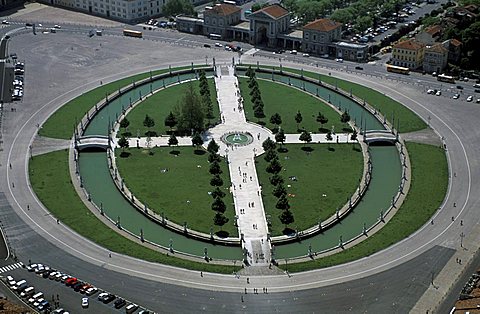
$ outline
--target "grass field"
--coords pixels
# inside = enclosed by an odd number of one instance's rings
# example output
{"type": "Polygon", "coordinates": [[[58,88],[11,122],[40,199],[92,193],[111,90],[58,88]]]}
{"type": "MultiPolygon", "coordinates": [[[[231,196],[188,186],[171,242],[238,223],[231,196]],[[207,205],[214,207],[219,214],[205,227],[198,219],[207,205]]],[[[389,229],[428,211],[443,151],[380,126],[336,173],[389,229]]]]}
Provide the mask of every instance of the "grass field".
{"type": "MultiPolygon", "coordinates": [[[[91,90],[73,99],[53,113],[43,125],[39,132],[39,135],[47,137],[63,139],[70,139],[73,134],[73,127],[77,121],[86,114],[87,111],[104,98],[106,93],[109,94],[119,89],[132,83],[132,81],[137,81],[149,77],[151,73],[143,73],[112,82],[91,90]]],[[[168,72],[169,68],[156,71],[152,71],[152,75],[156,75],[168,72]]],[[[190,68],[192,66],[185,66],[172,69],[173,70],[178,70],[190,68]]]]}
{"type": "MultiPolygon", "coordinates": [[[[184,92],[190,83],[177,84],[179,85],[172,86],[160,91],[149,97],[127,114],[127,118],[130,122],[129,131],[135,135],[138,129],[141,136],[143,136],[148,130],[143,124],[144,119],[147,114],[155,120],[155,127],[151,129],[159,134],[167,134],[169,127],[164,126],[164,120],[171,111],[175,113],[175,109],[182,100],[184,96],[184,92]]],[[[215,84],[213,79],[208,79],[208,80],[213,107],[213,112],[215,117],[211,122],[219,121],[219,107],[217,102],[215,84]]],[[[198,80],[192,83],[196,91],[199,92],[199,85],[198,80]]]]}
{"type": "Polygon", "coordinates": [[[315,120],[319,112],[328,118],[328,122],[323,126],[330,131],[332,124],[337,132],[342,132],[344,128],[351,130],[347,123],[340,123],[340,115],[326,104],[318,99],[306,93],[294,88],[281,84],[258,79],[257,80],[265,106],[264,110],[266,118],[258,119],[254,117],[250,94],[250,90],[248,86],[248,82],[246,78],[239,78],[240,90],[245,102],[244,104],[246,117],[250,121],[263,123],[270,129],[274,129],[276,126],[270,123],[270,117],[275,113],[279,113],[282,119],[281,127],[285,133],[298,133],[297,123],[295,122],[295,118],[297,111],[301,112],[303,120],[300,124],[299,129],[304,128],[310,132],[318,133],[321,125],[315,120]]]}
{"type": "MultiPolygon", "coordinates": [[[[427,124],[409,109],[398,102],[383,94],[368,87],[363,86],[359,84],[335,78],[334,76],[320,75],[320,79],[324,82],[333,85],[337,84],[338,88],[348,92],[352,91],[352,94],[362,99],[363,99],[373,107],[386,116],[389,121],[392,121],[392,115],[395,115],[395,121],[400,121],[399,129],[401,133],[411,132],[421,130],[426,128],[427,124]]],[[[306,71],[303,71],[304,76],[318,80],[320,74],[306,71]]],[[[301,70],[283,67],[283,71],[287,71],[293,73],[300,74],[301,70]]],[[[273,66],[261,66],[265,68],[270,68],[273,66]]],[[[252,65],[252,69],[257,66],[252,65]]]]}
{"type": "MultiPolygon", "coordinates": [[[[318,224],[319,219],[323,221],[335,213],[336,209],[343,206],[348,198],[355,192],[363,172],[363,156],[358,144],[330,144],[331,150],[329,150],[327,145],[312,144],[313,151],[309,154],[302,150],[303,144],[286,144],[287,152],[278,153],[283,169],[280,174],[284,178],[292,213],[294,214],[295,222],[289,228],[303,230],[318,224]],[[288,178],[293,176],[297,177],[297,182],[288,178]]],[[[273,236],[281,235],[284,228],[278,217],[282,211],[274,207],[278,199],[272,194],[273,187],[269,181],[270,174],[265,171],[268,164],[263,156],[256,157],[257,165],[257,172],[263,191],[263,200],[266,213],[270,215],[272,224],[270,231],[273,236]]]]}
{"type": "Polygon", "coordinates": [[[221,176],[224,183],[223,187],[226,194],[224,201],[227,206],[226,216],[230,221],[221,228],[213,225],[214,212],[211,208],[213,198],[207,193],[213,190],[209,180],[213,177],[209,172],[208,153],[201,155],[194,153],[195,147],[176,147],[175,150],[179,152],[178,157],[170,153],[172,149],[166,147],[152,148],[153,155],[149,155],[145,150],[135,149],[129,149],[131,155],[127,158],[118,157],[122,150],[116,150],[118,168],[121,175],[129,189],[143,202],[147,203],[151,209],[158,213],[164,212],[168,219],[182,225],[186,220],[189,228],[209,234],[212,226],[215,232],[222,230],[228,232],[230,236],[238,236],[237,229],[234,225],[235,215],[232,196],[228,190],[229,183],[231,182],[227,164],[224,162],[220,164],[223,171],[221,176]],[[169,169],[163,173],[162,169],[169,169]]]}
{"type": "Polygon", "coordinates": [[[196,270],[224,273],[232,273],[240,267],[221,266],[194,262],[165,255],[149,249],[119,235],[101,222],[87,209],[75,191],[69,175],[68,166],[68,150],[63,150],[33,157],[30,162],[29,167],[30,180],[36,194],[40,200],[56,218],[60,219],[63,224],[67,225],[76,232],[111,251],[150,261],[196,270]]]}
{"type": "MultiPolygon", "coordinates": [[[[368,256],[385,248],[407,237],[427,222],[440,206],[445,196],[448,184],[448,168],[445,154],[443,150],[435,146],[415,143],[407,143],[407,147],[411,161],[412,171],[412,177],[410,190],[405,201],[394,217],[378,232],[371,236],[367,239],[355,246],[337,254],[318,259],[314,261],[288,265],[288,271],[292,272],[296,272],[332,266],[344,263],[368,256]]],[[[282,268],[286,268],[283,264],[282,268]]]]}

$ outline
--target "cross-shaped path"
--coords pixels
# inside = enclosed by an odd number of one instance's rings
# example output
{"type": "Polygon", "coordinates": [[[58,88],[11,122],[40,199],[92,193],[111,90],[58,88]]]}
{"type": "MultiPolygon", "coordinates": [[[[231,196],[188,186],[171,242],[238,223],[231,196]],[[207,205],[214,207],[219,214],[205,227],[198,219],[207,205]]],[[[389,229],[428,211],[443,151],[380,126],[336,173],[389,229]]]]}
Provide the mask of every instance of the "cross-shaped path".
{"type": "MultiPolygon", "coordinates": [[[[235,75],[233,66],[217,66],[217,71],[215,79],[216,89],[222,123],[206,131],[204,146],[208,146],[209,140],[214,139],[220,147],[219,153],[227,158],[231,180],[231,191],[233,195],[238,229],[242,239],[242,245],[245,255],[244,261],[251,266],[267,266],[271,261],[271,246],[268,237],[268,226],[265,211],[263,206],[261,188],[257,176],[254,158],[258,155],[263,153],[262,142],[268,138],[274,140],[274,136],[270,130],[254,123],[247,122],[240,102],[241,96],[238,81],[235,75]],[[227,133],[240,134],[250,134],[252,139],[251,143],[244,145],[228,145],[221,139],[227,133]]],[[[168,146],[168,137],[156,137],[151,139],[150,146],[168,146]]],[[[146,138],[133,138],[129,140],[130,147],[146,147],[146,138]]],[[[349,134],[339,134],[333,136],[335,143],[345,143],[349,141],[349,134]]],[[[312,143],[327,143],[325,134],[312,134],[312,143]]],[[[299,134],[286,134],[286,143],[302,143],[299,139],[299,134]]],[[[178,137],[179,145],[192,145],[191,137],[178,137]]]]}

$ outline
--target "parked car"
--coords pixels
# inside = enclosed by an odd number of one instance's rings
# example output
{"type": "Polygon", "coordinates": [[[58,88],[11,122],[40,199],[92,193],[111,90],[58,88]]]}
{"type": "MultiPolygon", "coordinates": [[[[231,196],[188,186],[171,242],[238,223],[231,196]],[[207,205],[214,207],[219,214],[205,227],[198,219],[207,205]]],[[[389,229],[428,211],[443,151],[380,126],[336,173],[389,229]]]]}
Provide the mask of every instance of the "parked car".
{"type": "Polygon", "coordinates": [[[85,298],[82,298],[82,303],[81,301],[82,308],[88,308],[89,304],[89,299],[87,297],[83,297],[85,298]]]}
{"type": "Polygon", "coordinates": [[[454,94],[452,98],[454,99],[458,99],[459,98],[459,94],[454,94]]]}
{"type": "Polygon", "coordinates": [[[307,53],[303,53],[302,55],[303,57],[307,57],[307,58],[311,56],[307,53]]]}
{"type": "Polygon", "coordinates": [[[211,48],[211,45],[209,44],[204,44],[203,46],[206,48],[211,48]]]}
{"type": "Polygon", "coordinates": [[[460,85],[457,85],[456,88],[462,90],[464,89],[464,87],[460,85]]]}
{"type": "Polygon", "coordinates": [[[294,55],[298,54],[297,53],[297,51],[296,50],[292,50],[290,53],[294,55]]]}
{"type": "Polygon", "coordinates": [[[363,67],[360,66],[356,66],[355,69],[358,70],[363,70],[363,67]]]}
{"type": "Polygon", "coordinates": [[[468,96],[467,98],[467,102],[472,102],[473,100],[473,96],[468,96]]]}
{"type": "Polygon", "coordinates": [[[7,281],[8,284],[11,288],[16,285],[16,282],[12,276],[8,276],[6,277],[7,281]]]}
{"type": "Polygon", "coordinates": [[[120,298],[118,298],[114,303],[114,307],[118,309],[122,307],[126,304],[126,301],[124,299],[120,298]]]}
{"type": "Polygon", "coordinates": [[[343,59],[341,58],[336,58],[335,61],[341,63],[343,63],[343,59]]]}
{"type": "Polygon", "coordinates": [[[215,45],[215,47],[222,47],[224,46],[220,43],[216,42],[215,45]]]}
{"type": "Polygon", "coordinates": [[[8,25],[10,23],[6,20],[4,20],[3,19],[2,24],[8,25]]]}
{"type": "Polygon", "coordinates": [[[98,291],[98,289],[94,287],[91,287],[87,289],[85,293],[86,293],[86,295],[90,296],[94,294],[98,291]]]}
{"type": "Polygon", "coordinates": [[[437,96],[441,96],[441,91],[440,90],[436,92],[435,95],[437,96]]]}

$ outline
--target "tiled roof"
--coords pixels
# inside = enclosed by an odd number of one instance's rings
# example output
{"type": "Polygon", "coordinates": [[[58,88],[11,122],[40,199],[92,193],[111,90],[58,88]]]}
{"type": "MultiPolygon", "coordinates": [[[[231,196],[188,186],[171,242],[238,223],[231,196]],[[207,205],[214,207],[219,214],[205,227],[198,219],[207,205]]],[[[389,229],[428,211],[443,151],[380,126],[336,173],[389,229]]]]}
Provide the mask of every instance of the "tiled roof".
{"type": "Polygon", "coordinates": [[[342,26],[342,24],[329,19],[318,19],[312,22],[311,22],[304,26],[304,29],[315,30],[319,31],[328,32],[342,26]]]}
{"type": "Polygon", "coordinates": [[[253,14],[255,14],[261,12],[265,13],[270,16],[276,19],[284,16],[288,14],[290,12],[278,4],[274,4],[269,6],[268,6],[259,10],[254,12],[253,14]]]}
{"type": "Polygon", "coordinates": [[[400,42],[393,46],[394,49],[401,49],[414,50],[418,50],[422,48],[423,46],[424,45],[412,39],[409,40],[407,40],[400,42]]]}
{"type": "Polygon", "coordinates": [[[462,45],[462,42],[456,39],[452,39],[450,42],[450,44],[455,45],[453,46],[458,46],[462,45]]]}
{"type": "Polygon", "coordinates": [[[230,15],[239,11],[241,11],[241,8],[236,6],[232,4],[225,3],[221,3],[215,5],[210,8],[208,8],[207,6],[206,11],[211,11],[218,15],[225,16],[226,16],[230,15]]]}
{"type": "Polygon", "coordinates": [[[439,35],[442,31],[442,27],[438,25],[434,25],[429,27],[425,30],[425,32],[431,34],[429,35],[435,36],[439,35]]]}

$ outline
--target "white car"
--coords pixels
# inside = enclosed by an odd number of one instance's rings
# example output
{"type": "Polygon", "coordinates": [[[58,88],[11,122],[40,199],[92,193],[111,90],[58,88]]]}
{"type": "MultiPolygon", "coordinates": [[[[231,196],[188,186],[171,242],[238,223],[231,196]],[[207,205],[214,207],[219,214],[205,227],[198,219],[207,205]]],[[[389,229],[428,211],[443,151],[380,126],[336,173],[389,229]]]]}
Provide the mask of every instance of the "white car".
{"type": "Polygon", "coordinates": [[[437,91],[435,95],[437,96],[441,96],[441,91],[437,91]]]}
{"type": "Polygon", "coordinates": [[[473,101],[473,96],[468,96],[467,98],[467,102],[469,102],[473,101]]]}
{"type": "Polygon", "coordinates": [[[222,44],[217,42],[216,44],[215,42],[215,47],[223,47],[223,45],[222,44]]]}
{"type": "Polygon", "coordinates": [[[296,55],[297,53],[297,51],[296,50],[292,50],[291,52],[290,50],[290,54],[296,55]]]}
{"type": "Polygon", "coordinates": [[[60,29],[62,27],[59,25],[54,25],[55,30],[56,29],[60,29]]]}
{"type": "Polygon", "coordinates": [[[8,25],[10,23],[6,20],[4,20],[3,19],[2,24],[8,25]]]}
{"type": "Polygon", "coordinates": [[[452,98],[454,99],[458,99],[459,98],[459,94],[454,94],[452,98]]]}
{"type": "Polygon", "coordinates": [[[427,94],[434,94],[434,90],[432,89],[428,89],[427,92],[427,94]]]}
{"type": "Polygon", "coordinates": [[[480,99],[479,97],[476,101],[476,103],[480,103],[480,99]]]}
{"type": "Polygon", "coordinates": [[[9,286],[12,287],[16,285],[16,282],[12,276],[7,276],[6,278],[9,286]]]}
{"type": "Polygon", "coordinates": [[[83,297],[85,298],[82,298],[81,304],[83,308],[88,308],[89,304],[89,299],[87,297],[83,297]]]}
{"type": "Polygon", "coordinates": [[[307,53],[303,53],[303,57],[309,57],[311,56],[307,53]]]}
{"type": "Polygon", "coordinates": [[[343,63],[343,59],[341,58],[336,58],[335,61],[341,63],[343,63]]]}

